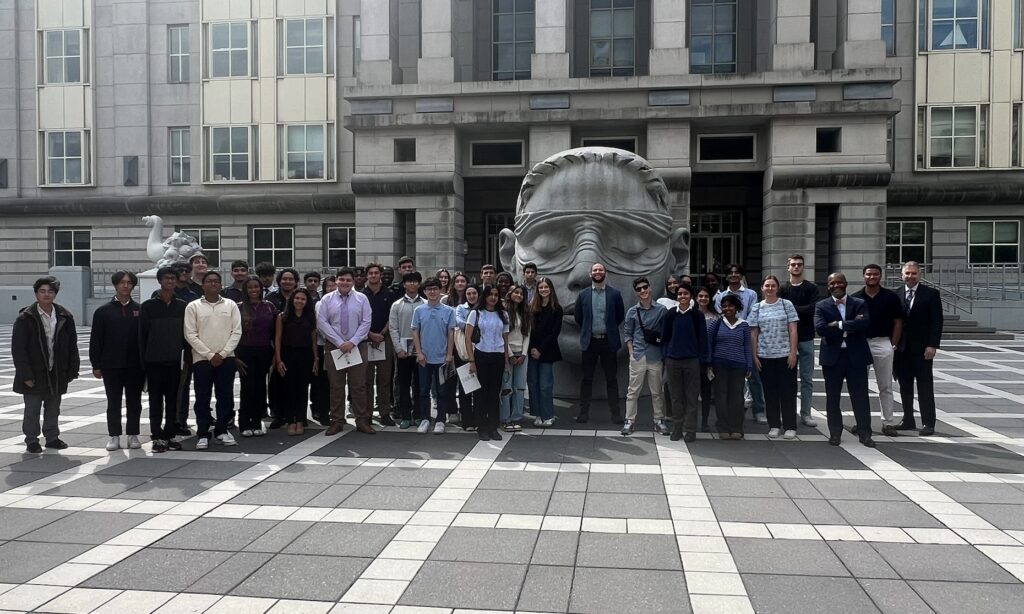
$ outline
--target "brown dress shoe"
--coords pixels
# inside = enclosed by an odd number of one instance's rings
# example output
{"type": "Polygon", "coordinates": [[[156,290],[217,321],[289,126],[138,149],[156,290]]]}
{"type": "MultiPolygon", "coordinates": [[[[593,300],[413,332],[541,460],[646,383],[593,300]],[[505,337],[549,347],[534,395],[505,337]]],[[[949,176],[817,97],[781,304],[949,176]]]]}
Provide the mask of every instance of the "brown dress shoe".
{"type": "Polygon", "coordinates": [[[342,432],[345,422],[332,422],[328,428],[326,432],[326,436],[332,436],[342,432]]]}
{"type": "Polygon", "coordinates": [[[369,422],[359,422],[356,426],[357,431],[362,433],[371,435],[376,434],[375,430],[369,422]]]}
{"type": "Polygon", "coordinates": [[[301,422],[297,422],[299,423],[296,423],[295,431],[295,435],[303,435],[305,430],[305,425],[301,422]]]}

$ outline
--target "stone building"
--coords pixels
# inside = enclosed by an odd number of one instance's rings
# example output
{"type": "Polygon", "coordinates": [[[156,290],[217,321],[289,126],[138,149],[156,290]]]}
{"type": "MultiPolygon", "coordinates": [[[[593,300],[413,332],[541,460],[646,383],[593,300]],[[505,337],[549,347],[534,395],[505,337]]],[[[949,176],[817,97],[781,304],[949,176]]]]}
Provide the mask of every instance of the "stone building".
{"type": "Polygon", "coordinates": [[[0,0],[0,254],[0,286],[24,285],[53,265],[87,265],[104,272],[120,267],[146,268],[144,214],[159,214],[169,227],[196,234],[217,265],[239,258],[308,270],[414,255],[423,271],[440,266],[476,271],[483,262],[497,262],[497,232],[511,225],[519,183],[530,165],[569,147],[593,144],[635,150],[659,170],[668,186],[676,225],[691,230],[691,270],[700,271],[739,261],[752,273],[785,271],[785,255],[801,251],[814,273],[910,258],[955,264],[1015,263],[1020,259],[1022,51],[1019,0],[469,0],[0,0]]]}

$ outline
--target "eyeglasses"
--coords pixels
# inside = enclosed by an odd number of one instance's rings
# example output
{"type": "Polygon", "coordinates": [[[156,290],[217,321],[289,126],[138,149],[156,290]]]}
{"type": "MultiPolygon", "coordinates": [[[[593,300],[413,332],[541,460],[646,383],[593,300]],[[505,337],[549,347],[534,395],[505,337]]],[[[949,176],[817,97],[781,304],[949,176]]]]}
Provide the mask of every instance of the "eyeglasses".
{"type": "Polygon", "coordinates": [[[650,286],[648,285],[643,285],[635,288],[635,291],[639,293],[644,291],[649,290],[650,286]]]}
{"type": "Polygon", "coordinates": [[[793,262],[788,264],[789,267],[803,267],[804,265],[804,263],[800,262],[793,262]]]}

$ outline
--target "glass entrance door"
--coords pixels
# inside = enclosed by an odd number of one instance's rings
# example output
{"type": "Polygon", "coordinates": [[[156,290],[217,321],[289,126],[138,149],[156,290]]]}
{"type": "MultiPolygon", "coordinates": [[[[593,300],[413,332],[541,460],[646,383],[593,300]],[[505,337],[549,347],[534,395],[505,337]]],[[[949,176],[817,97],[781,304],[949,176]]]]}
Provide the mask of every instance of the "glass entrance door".
{"type": "Polygon", "coordinates": [[[711,271],[722,272],[728,264],[738,262],[740,256],[741,212],[700,211],[691,213],[691,235],[689,271],[695,274],[711,271]]]}

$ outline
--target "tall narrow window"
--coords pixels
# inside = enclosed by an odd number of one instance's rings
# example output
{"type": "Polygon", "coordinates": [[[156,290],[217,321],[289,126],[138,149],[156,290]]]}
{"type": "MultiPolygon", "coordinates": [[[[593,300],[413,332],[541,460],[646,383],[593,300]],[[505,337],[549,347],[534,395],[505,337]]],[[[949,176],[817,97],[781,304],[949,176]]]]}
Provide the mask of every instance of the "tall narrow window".
{"type": "Polygon", "coordinates": [[[736,58],[737,4],[736,0],[692,0],[690,16],[690,33],[691,73],[736,73],[736,58]]]}
{"type": "Polygon", "coordinates": [[[168,52],[169,56],[168,79],[169,83],[189,83],[190,68],[189,25],[175,25],[168,27],[168,52]]]}
{"type": "Polygon", "coordinates": [[[1021,166],[1021,139],[1022,103],[1017,103],[1013,105],[1012,112],[1011,139],[1011,166],[1016,167],[1021,166]]]}
{"type": "Polygon", "coordinates": [[[362,49],[361,32],[361,18],[357,16],[353,18],[353,68],[352,72],[353,76],[358,76],[361,62],[362,49]]]}
{"type": "Polygon", "coordinates": [[[67,30],[51,30],[43,33],[45,59],[43,81],[47,84],[81,83],[85,81],[83,73],[83,31],[75,29],[67,30]]]}
{"type": "Polygon", "coordinates": [[[531,58],[534,48],[534,40],[535,0],[492,0],[493,40],[492,63],[493,80],[529,79],[531,74],[531,58]]]}
{"type": "Polygon", "coordinates": [[[169,128],[169,184],[190,184],[190,154],[191,150],[190,135],[190,128],[169,128]]]}
{"type": "Polygon", "coordinates": [[[590,76],[631,76],[635,74],[635,53],[634,0],[591,0],[590,23],[590,76]]]}
{"type": "Polygon", "coordinates": [[[930,109],[929,140],[929,166],[933,168],[977,167],[984,158],[979,159],[979,148],[983,145],[984,129],[979,133],[979,112],[976,106],[959,106],[957,107],[934,107],[930,109]]]}
{"type": "Polygon", "coordinates": [[[85,183],[83,169],[83,136],[81,132],[69,132],[49,132],[45,133],[46,158],[47,162],[46,169],[45,182],[50,185],[71,184],[80,184],[85,183]]]}
{"type": "Polygon", "coordinates": [[[285,36],[285,46],[284,53],[286,74],[321,74],[325,72],[325,20],[321,18],[311,18],[309,19],[289,19],[284,22],[285,36]]]}
{"type": "Polygon", "coordinates": [[[895,4],[896,0],[882,0],[881,11],[881,37],[885,44],[886,51],[886,55],[891,57],[896,55],[895,44],[895,4]]]}
{"type": "Polygon", "coordinates": [[[328,226],[326,230],[326,266],[332,268],[355,266],[356,262],[356,228],[352,226],[328,226]]]}
{"type": "Polygon", "coordinates": [[[291,125],[285,127],[284,170],[282,174],[286,179],[294,180],[325,179],[325,146],[326,142],[323,125],[291,125]]]}
{"type": "Polygon", "coordinates": [[[289,267],[294,266],[294,229],[289,227],[257,227],[252,229],[252,262],[270,262],[276,267],[289,267]]]}
{"type": "Polygon", "coordinates": [[[209,75],[214,78],[227,77],[245,77],[250,75],[250,24],[245,22],[210,23],[210,58],[209,75]]]}
{"type": "Polygon", "coordinates": [[[250,177],[249,158],[249,146],[250,126],[232,126],[230,127],[215,127],[210,130],[211,150],[211,180],[216,181],[248,181],[250,177]]]}
{"type": "Polygon", "coordinates": [[[52,244],[53,248],[52,261],[54,266],[91,266],[91,231],[83,229],[53,229],[52,234],[52,244]]]}

